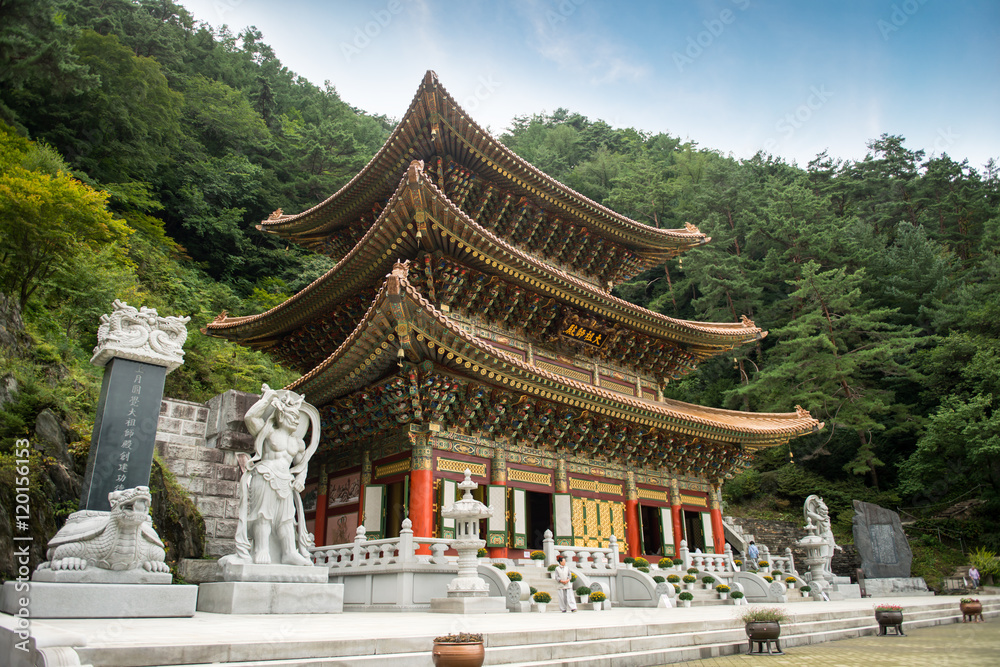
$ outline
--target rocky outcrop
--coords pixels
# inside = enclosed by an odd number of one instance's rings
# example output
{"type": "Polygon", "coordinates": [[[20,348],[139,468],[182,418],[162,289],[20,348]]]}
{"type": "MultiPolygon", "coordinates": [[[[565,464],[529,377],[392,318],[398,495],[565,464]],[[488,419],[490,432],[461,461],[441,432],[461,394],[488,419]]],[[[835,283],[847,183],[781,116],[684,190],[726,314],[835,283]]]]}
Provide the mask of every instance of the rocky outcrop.
{"type": "Polygon", "coordinates": [[[0,349],[4,349],[13,356],[23,356],[30,344],[30,338],[26,332],[17,300],[0,292],[0,349]]]}

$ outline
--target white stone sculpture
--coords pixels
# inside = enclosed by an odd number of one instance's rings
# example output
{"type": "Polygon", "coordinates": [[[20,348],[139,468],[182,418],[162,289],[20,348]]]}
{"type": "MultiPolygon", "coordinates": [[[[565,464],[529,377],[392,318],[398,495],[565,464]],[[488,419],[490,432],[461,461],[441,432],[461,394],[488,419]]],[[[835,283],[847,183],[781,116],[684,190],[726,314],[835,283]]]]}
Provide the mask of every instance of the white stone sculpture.
{"type": "Polygon", "coordinates": [[[448,597],[484,597],[488,595],[489,586],[478,574],[477,552],[487,544],[479,536],[479,520],[493,516],[493,509],[474,499],[471,492],[479,486],[471,478],[471,471],[466,468],[464,481],[458,484],[458,489],[464,491],[463,497],[442,509],[442,517],[455,519],[456,535],[451,545],[458,553],[458,575],[448,584],[448,597]]]}
{"type": "Polygon", "coordinates": [[[95,348],[92,363],[104,367],[114,356],[166,367],[168,373],[183,364],[183,346],[187,336],[186,324],[190,317],[160,317],[156,310],[144,307],[138,310],[124,302],[116,299],[112,313],[102,315],[98,333],[98,344],[95,348]]]}
{"type": "Polygon", "coordinates": [[[804,505],[804,515],[808,526],[815,526],[817,535],[823,542],[818,557],[823,559],[822,568],[823,576],[829,583],[833,581],[832,560],[834,549],[843,550],[840,546],[836,545],[831,526],[828,508],[820,496],[814,494],[806,498],[804,505]]]}
{"type": "Polygon", "coordinates": [[[170,572],[165,561],[165,547],[153,527],[149,513],[151,498],[149,487],[140,486],[133,488],[109,493],[110,512],[84,510],[72,514],[63,527],[48,544],[47,561],[39,566],[39,570],[84,570],[91,566],[106,570],[121,571],[141,568],[149,572],[170,572]]]}
{"type": "Polygon", "coordinates": [[[304,401],[304,397],[289,390],[273,390],[264,383],[261,397],[247,412],[244,419],[249,431],[255,438],[255,454],[247,463],[238,488],[239,518],[235,540],[237,553],[226,557],[219,562],[246,564],[278,564],[312,566],[309,549],[313,544],[313,535],[307,531],[301,493],[304,488],[309,460],[317,450],[320,434],[318,409],[304,401]],[[310,444],[305,443],[306,431],[311,428],[310,444]]]}

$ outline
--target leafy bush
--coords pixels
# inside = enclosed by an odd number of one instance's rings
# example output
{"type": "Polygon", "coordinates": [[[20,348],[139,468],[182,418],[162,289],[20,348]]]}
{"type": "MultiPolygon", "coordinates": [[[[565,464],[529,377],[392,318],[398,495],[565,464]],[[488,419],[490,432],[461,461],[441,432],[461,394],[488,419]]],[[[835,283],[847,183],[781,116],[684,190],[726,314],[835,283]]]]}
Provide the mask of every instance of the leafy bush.
{"type": "Polygon", "coordinates": [[[767,568],[769,564],[767,560],[762,560],[758,562],[758,567],[763,568],[767,568]]]}
{"type": "Polygon", "coordinates": [[[590,602],[602,602],[606,600],[606,596],[603,592],[599,591],[595,591],[590,593],[589,598],[588,598],[590,602]]]}
{"type": "Polygon", "coordinates": [[[736,600],[740,599],[744,597],[744,593],[743,593],[739,591],[736,591],[731,594],[731,598],[736,600]]]}
{"type": "Polygon", "coordinates": [[[811,592],[811,587],[809,586],[802,586],[800,589],[801,592],[807,593],[811,592]]]}
{"type": "Polygon", "coordinates": [[[544,551],[539,550],[531,551],[530,558],[532,560],[544,560],[545,556],[544,551]]]}
{"type": "Polygon", "coordinates": [[[684,591],[680,593],[679,592],[678,599],[681,600],[693,600],[693,596],[694,597],[692,593],[688,591],[684,591]]]}
{"type": "Polygon", "coordinates": [[[486,548],[480,548],[477,552],[477,557],[480,558],[486,557],[488,554],[488,552],[486,548]]]}
{"type": "Polygon", "coordinates": [[[546,604],[550,602],[552,598],[550,594],[544,591],[539,591],[534,593],[532,597],[535,602],[541,604],[546,604]]]}
{"type": "Polygon", "coordinates": [[[501,571],[506,570],[506,564],[502,563],[494,563],[493,566],[501,571]]]}
{"type": "Polygon", "coordinates": [[[682,565],[683,561],[682,559],[678,558],[673,558],[672,561],[673,565],[676,566],[682,565]]]}
{"type": "Polygon", "coordinates": [[[623,563],[627,565],[630,564],[634,564],[635,560],[632,556],[627,556],[623,558],[623,563]]]}
{"type": "Polygon", "coordinates": [[[771,575],[775,578],[779,578],[782,574],[783,573],[779,570],[772,570],[771,575]]]}
{"type": "Polygon", "coordinates": [[[653,578],[654,582],[658,583],[662,583],[666,582],[664,577],[659,575],[654,575],[653,578]]]}
{"type": "Polygon", "coordinates": [[[581,586],[576,588],[575,593],[576,595],[581,596],[589,595],[591,593],[591,589],[586,586],[581,586]]]}
{"type": "Polygon", "coordinates": [[[671,574],[667,576],[667,581],[671,583],[676,583],[680,581],[680,577],[676,574],[671,574]]]}
{"type": "Polygon", "coordinates": [[[555,570],[558,566],[557,564],[552,564],[547,567],[547,569],[550,573],[551,572],[555,570]]]}
{"type": "Polygon", "coordinates": [[[710,576],[705,576],[701,579],[704,584],[711,584],[715,582],[716,580],[714,577],[710,576]]]}
{"type": "Polygon", "coordinates": [[[536,592],[538,592],[536,587],[530,586],[529,587],[529,594],[533,596],[536,592]]]}
{"type": "Polygon", "coordinates": [[[636,569],[645,573],[649,573],[650,572],[650,568],[648,567],[637,567],[636,569]]]}
{"type": "Polygon", "coordinates": [[[696,576],[688,574],[690,575],[685,575],[683,578],[684,583],[688,584],[692,584],[696,582],[697,581],[696,576]]]}
{"type": "Polygon", "coordinates": [[[715,587],[715,588],[717,592],[722,593],[726,593],[730,592],[731,588],[728,585],[724,584],[720,584],[715,587]]]}
{"type": "Polygon", "coordinates": [[[977,568],[982,576],[993,575],[1000,574],[1000,563],[995,552],[988,550],[984,547],[980,547],[969,554],[970,563],[977,568]]]}
{"type": "Polygon", "coordinates": [[[754,622],[781,622],[787,620],[787,615],[782,609],[774,607],[748,606],[737,617],[741,623],[747,624],[754,622]]]}
{"type": "Polygon", "coordinates": [[[515,582],[522,581],[523,579],[522,574],[516,571],[507,572],[507,576],[510,581],[515,582]]]}
{"type": "Polygon", "coordinates": [[[796,577],[792,576],[788,576],[787,578],[786,576],[785,582],[790,585],[794,584],[797,580],[796,577]]]}
{"type": "Polygon", "coordinates": [[[698,573],[698,569],[693,567],[687,569],[687,573],[690,574],[695,575],[698,573]]]}
{"type": "Polygon", "coordinates": [[[670,567],[674,564],[671,558],[662,558],[657,563],[659,568],[664,569],[670,567]]]}
{"type": "Polygon", "coordinates": [[[675,592],[675,593],[679,593],[681,590],[681,588],[677,583],[673,584],[675,592]]]}
{"type": "Polygon", "coordinates": [[[766,575],[762,577],[764,578],[763,579],[769,583],[773,582],[774,581],[773,577],[769,576],[770,575],[766,575]]]}
{"type": "Polygon", "coordinates": [[[640,568],[644,568],[642,567],[649,568],[649,563],[647,559],[640,557],[634,560],[635,567],[640,568]]]}

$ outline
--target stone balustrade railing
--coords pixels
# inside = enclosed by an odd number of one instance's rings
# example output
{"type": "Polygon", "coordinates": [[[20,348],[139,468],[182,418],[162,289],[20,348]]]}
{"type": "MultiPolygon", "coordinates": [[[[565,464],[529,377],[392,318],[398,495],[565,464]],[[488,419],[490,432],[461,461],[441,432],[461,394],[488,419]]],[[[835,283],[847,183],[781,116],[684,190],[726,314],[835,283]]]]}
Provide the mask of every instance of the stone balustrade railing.
{"type": "Polygon", "coordinates": [[[414,538],[411,521],[407,519],[403,521],[399,537],[371,540],[367,540],[364,526],[359,526],[353,543],[315,547],[310,549],[312,560],[317,565],[338,569],[409,563],[425,563],[445,565],[451,561],[444,555],[452,540],[433,538],[414,538]],[[427,546],[431,554],[417,554],[417,549],[422,546],[427,546]]]}
{"type": "Polygon", "coordinates": [[[568,566],[583,570],[613,571],[619,568],[619,549],[616,537],[612,534],[609,539],[609,547],[605,548],[589,547],[576,547],[560,545],[555,545],[551,530],[546,530],[543,539],[543,548],[546,565],[554,564],[559,555],[565,556],[568,566]]]}

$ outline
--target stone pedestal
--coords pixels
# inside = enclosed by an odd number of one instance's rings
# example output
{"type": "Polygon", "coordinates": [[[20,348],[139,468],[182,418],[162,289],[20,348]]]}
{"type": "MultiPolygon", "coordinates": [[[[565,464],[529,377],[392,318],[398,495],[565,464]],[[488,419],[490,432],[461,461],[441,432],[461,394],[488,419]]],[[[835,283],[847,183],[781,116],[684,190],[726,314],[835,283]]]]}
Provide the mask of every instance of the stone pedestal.
{"type": "Polygon", "coordinates": [[[446,598],[435,598],[431,600],[430,612],[437,613],[468,614],[497,613],[504,613],[508,611],[505,598],[496,597],[448,597],[446,598]]]}
{"type": "Polygon", "coordinates": [[[344,600],[344,584],[329,584],[329,568],[317,566],[301,566],[278,564],[253,564],[233,562],[222,562],[221,569],[223,581],[199,584],[198,611],[232,614],[287,614],[342,613],[344,600]]]}
{"type": "Polygon", "coordinates": [[[16,591],[17,582],[9,581],[4,584],[0,606],[3,612],[14,615],[22,608],[21,600],[26,599],[31,618],[138,618],[189,617],[194,615],[199,587],[187,585],[80,583],[53,583],[35,580],[31,582],[29,591],[16,591]]]}
{"type": "Polygon", "coordinates": [[[932,591],[928,590],[925,580],[919,577],[896,577],[892,578],[865,578],[865,591],[872,597],[928,596],[935,595],[932,591]]]}
{"type": "Polygon", "coordinates": [[[198,611],[229,614],[320,614],[339,613],[343,612],[344,584],[247,581],[222,581],[198,585],[198,611]]]}

